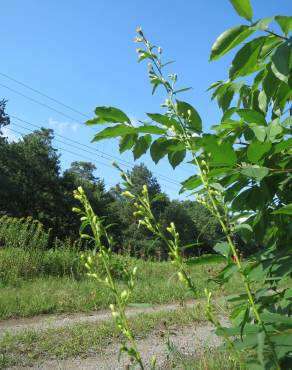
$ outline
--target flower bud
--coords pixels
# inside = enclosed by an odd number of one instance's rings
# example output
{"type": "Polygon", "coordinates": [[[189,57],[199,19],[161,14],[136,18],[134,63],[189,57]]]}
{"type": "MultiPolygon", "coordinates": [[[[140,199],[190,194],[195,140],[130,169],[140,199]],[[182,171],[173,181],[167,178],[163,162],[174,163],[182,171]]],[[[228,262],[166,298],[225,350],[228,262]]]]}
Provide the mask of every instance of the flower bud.
{"type": "Polygon", "coordinates": [[[128,198],[135,198],[135,197],[132,193],[128,191],[124,191],[123,193],[122,191],[122,195],[128,198]]]}

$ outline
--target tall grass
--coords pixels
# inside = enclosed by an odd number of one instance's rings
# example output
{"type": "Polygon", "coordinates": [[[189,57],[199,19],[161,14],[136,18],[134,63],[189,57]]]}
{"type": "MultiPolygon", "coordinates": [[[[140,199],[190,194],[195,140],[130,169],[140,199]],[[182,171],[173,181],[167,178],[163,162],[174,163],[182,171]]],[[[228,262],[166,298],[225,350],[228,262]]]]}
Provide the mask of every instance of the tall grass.
{"type": "Polygon", "coordinates": [[[42,224],[38,221],[30,217],[24,218],[20,218],[10,217],[5,215],[0,218],[0,246],[5,246],[6,248],[15,247],[26,249],[34,249],[43,250],[48,248],[50,236],[50,230],[47,232],[44,231],[42,224]]]}
{"type": "Polygon", "coordinates": [[[54,276],[58,277],[69,276],[75,279],[79,279],[85,275],[85,270],[83,265],[80,261],[80,256],[75,250],[63,248],[57,249],[51,249],[46,251],[34,250],[25,250],[21,248],[4,248],[0,250],[0,280],[3,285],[11,284],[12,285],[17,285],[20,281],[27,280],[38,277],[54,276]]]}

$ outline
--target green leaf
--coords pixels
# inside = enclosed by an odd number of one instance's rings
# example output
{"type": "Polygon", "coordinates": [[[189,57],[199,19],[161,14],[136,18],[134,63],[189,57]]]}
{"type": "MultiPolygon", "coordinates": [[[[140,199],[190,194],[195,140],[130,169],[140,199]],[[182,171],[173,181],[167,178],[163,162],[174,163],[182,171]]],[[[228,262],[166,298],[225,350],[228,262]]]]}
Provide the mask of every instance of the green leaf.
{"type": "Polygon", "coordinates": [[[229,75],[230,79],[234,79],[241,76],[245,76],[254,72],[258,70],[262,66],[258,62],[260,52],[263,45],[265,41],[266,37],[259,37],[247,43],[238,51],[233,60],[230,68],[229,75]]]}
{"type": "Polygon", "coordinates": [[[273,16],[271,17],[266,17],[261,19],[254,24],[252,26],[253,29],[257,30],[261,30],[263,31],[267,29],[269,25],[274,19],[275,17],[273,16]]]}
{"type": "Polygon", "coordinates": [[[266,176],[269,174],[269,169],[265,167],[263,167],[256,165],[247,165],[247,166],[242,168],[241,173],[246,176],[250,178],[254,178],[255,180],[260,181],[266,176]]]}
{"type": "Polygon", "coordinates": [[[275,95],[279,85],[281,82],[275,75],[271,69],[271,64],[269,64],[266,69],[267,70],[267,74],[265,76],[263,80],[263,84],[262,85],[266,95],[268,101],[275,95]]]}
{"type": "Polygon", "coordinates": [[[257,335],[257,339],[258,343],[257,344],[257,354],[259,362],[263,365],[264,363],[264,351],[265,339],[266,335],[264,331],[262,329],[257,335]]]}
{"type": "MultiPolygon", "coordinates": [[[[281,332],[281,333],[273,335],[270,338],[272,342],[274,345],[275,351],[279,359],[283,357],[287,354],[292,352],[291,332],[281,332]]],[[[287,367],[290,368],[290,367],[291,366],[287,367]]]]}
{"type": "Polygon", "coordinates": [[[252,10],[250,0],[230,0],[230,1],[234,8],[237,13],[241,16],[247,20],[252,20],[252,15],[253,17],[252,10]]]}
{"type": "Polygon", "coordinates": [[[288,79],[290,74],[290,70],[292,66],[292,56],[291,58],[292,52],[292,44],[290,40],[286,42],[281,44],[276,50],[276,51],[272,57],[272,63],[271,68],[273,72],[276,76],[277,78],[286,83],[288,83],[288,79]]]}
{"type": "Polygon", "coordinates": [[[169,128],[171,128],[173,127],[180,132],[182,131],[182,130],[179,123],[174,119],[165,115],[157,113],[147,113],[147,114],[152,120],[165,126],[169,128]]]}
{"type": "Polygon", "coordinates": [[[259,107],[262,112],[266,112],[267,108],[267,98],[266,94],[264,90],[261,90],[258,97],[258,103],[259,107]]]}
{"type": "Polygon", "coordinates": [[[86,122],[87,125],[101,124],[108,123],[123,123],[128,122],[126,123],[131,123],[131,122],[127,115],[119,109],[112,107],[103,106],[99,107],[96,107],[95,111],[96,117],[86,122]]]}
{"type": "Polygon", "coordinates": [[[146,153],[151,143],[151,135],[147,134],[147,135],[139,137],[139,138],[136,142],[135,147],[134,145],[133,152],[134,158],[135,160],[139,158],[145,153],[146,153]]]}
{"type": "Polygon", "coordinates": [[[236,163],[237,159],[236,154],[232,146],[232,144],[227,141],[225,141],[219,144],[219,143],[215,136],[211,135],[205,135],[203,139],[203,143],[204,147],[207,152],[211,153],[210,162],[211,166],[232,166],[236,163]]]}
{"type": "MultiPolygon", "coordinates": [[[[217,275],[214,280],[219,283],[221,284],[228,281],[231,277],[232,275],[238,271],[238,268],[236,264],[232,262],[231,262],[225,267],[217,275]]],[[[225,259],[225,263],[226,262],[226,258],[225,257],[221,257],[225,259]]]]}
{"type": "Polygon", "coordinates": [[[202,255],[204,256],[190,258],[186,260],[186,264],[189,265],[205,265],[221,263],[225,261],[225,259],[223,256],[214,254],[212,255],[202,255]]]}
{"type": "Polygon", "coordinates": [[[177,94],[187,91],[188,91],[192,89],[192,87],[188,87],[184,88],[177,90],[172,93],[177,94]]]}
{"type": "Polygon", "coordinates": [[[245,223],[242,223],[237,225],[233,228],[234,233],[235,232],[237,232],[243,230],[247,230],[251,232],[253,232],[253,230],[251,226],[249,224],[245,223]]]}
{"type": "Polygon", "coordinates": [[[155,134],[160,135],[165,133],[167,131],[164,129],[160,128],[156,126],[150,125],[145,125],[137,127],[136,128],[136,132],[143,133],[155,134]]]}
{"type": "Polygon", "coordinates": [[[281,28],[286,37],[287,35],[288,37],[289,32],[292,31],[292,17],[290,16],[276,16],[275,19],[281,28]]]}
{"type": "Polygon", "coordinates": [[[162,137],[160,138],[159,138],[153,142],[150,149],[150,153],[153,160],[156,164],[167,154],[167,150],[166,150],[169,144],[168,140],[166,138],[162,137]]]}
{"type": "Polygon", "coordinates": [[[292,148],[292,138],[289,138],[289,139],[282,141],[281,142],[276,144],[275,146],[274,153],[278,153],[286,149],[288,149],[292,148]]]}
{"type": "Polygon", "coordinates": [[[174,168],[176,167],[182,162],[186,155],[186,149],[181,150],[168,153],[168,159],[172,167],[174,168]]]}
{"type": "Polygon", "coordinates": [[[240,25],[232,28],[225,31],[217,38],[212,47],[211,52],[210,61],[217,59],[222,56],[242,42],[254,32],[254,30],[248,26],[244,25],[240,25]]]}
{"type": "Polygon", "coordinates": [[[292,327],[292,317],[288,317],[287,315],[279,314],[280,313],[263,312],[261,315],[262,320],[266,323],[273,323],[280,324],[280,323],[288,325],[290,327],[292,327]]]}
{"type": "Polygon", "coordinates": [[[278,120],[274,120],[273,122],[268,125],[267,130],[267,140],[274,142],[277,136],[282,133],[283,129],[279,123],[278,124],[278,120]]]}
{"type": "Polygon", "coordinates": [[[266,137],[266,127],[254,125],[252,126],[251,127],[252,131],[254,132],[255,136],[260,142],[264,142],[266,137]]]}
{"type": "Polygon", "coordinates": [[[260,56],[259,54],[260,59],[264,59],[268,57],[276,47],[282,43],[282,41],[279,37],[272,35],[270,35],[265,38],[265,41],[260,51],[260,56]]]}
{"type": "Polygon", "coordinates": [[[194,130],[195,132],[200,133],[202,130],[202,121],[200,116],[196,110],[193,106],[185,102],[177,100],[177,106],[178,114],[182,117],[183,117],[190,129],[194,130]]]}
{"type": "Polygon", "coordinates": [[[257,111],[250,109],[239,109],[238,108],[237,113],[245,122],[250,123],[255,123],[261,125],[266,125],[267,123],[263,114],[257,111]]]}
{"type": "Polygon", "coordinates": [[[257,163],[262,157],[262,156],[270,150],[272,146],[271,142],[267,142],[253,141],[248,147],[247,152],[247,156],[249,160],[253,163],[257,163]]]}
{"type": "Polygon", "coordinates": [[[96,142],[105,139],[109,139],[117,137],[135,133],[136,131],[135,127],[128,126],[124,124],[120,124],[113,127],[108,127],[103,130],[97,134],[93,137],[92,142],[96,142]]]}
{"type": "Polygon", "coordinates": [[[197,175],[192,175],[186,180],[181,183],[183,185],[183,189],[192,190],[193,190],[202,185],[201,178],[197,175]]]}
{"type": "Polygon", "coordinates": [[[292,203],[290,203],[285,206],[281,207],[281,208],[274,211],[273,214],[286,214],[292,216],[292,203]]]}
{"type": "Polygon", "coordinates": [[[210,87],[206,90],[209,91],[215,88],[216,87],[220,86],[224,81],[223,80],[219,80],[214,82],[209,86],[210,87]]]}
{"type": "Polygon", "coordinates": [[[221,243],[217,243],[213,249],[218,253],[222,255],[226,258],[228,258],[231,254],[231,250],[229,244],[226,242],[219,242],[221,243]]]}
{"type": "Polygon", "coordinates": [[[127,150],[131,149],[135,143],[138,137],[138,135],[136,134],[130,134],[123,136],[120,141],[119,146],[119,150],[121,154],[127,150]]]}

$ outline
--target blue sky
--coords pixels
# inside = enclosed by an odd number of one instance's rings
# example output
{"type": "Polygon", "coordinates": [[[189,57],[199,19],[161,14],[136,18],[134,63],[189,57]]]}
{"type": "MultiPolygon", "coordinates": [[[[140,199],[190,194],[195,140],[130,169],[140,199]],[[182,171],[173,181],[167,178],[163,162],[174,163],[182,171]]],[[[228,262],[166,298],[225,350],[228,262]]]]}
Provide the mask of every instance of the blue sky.
{"type": "MultiPolygon", "coordinates": [[[[89,144],[94,130],[82,126],[87,117],[92,117],[95,106],[110,105],[122,108],[132,119],[144,119],[144,112],[159,112],[163,97],[160,93],[152,97],[145,63],[137,63],[134,40],[136,27],[141,26],[149,39],[163,48],[164,59],[177,61],[169,69],[169,73],[178,73],[181,86],[192,86],[193,90],[182,95],[180,99],[190,101],[202,115],[205,130],[218,121],[220,114],[215,103],[210,103],[210,93],[205,91],[211,83],[219,79],[226,79],[232,53],[215,62],[208,62],[211,46],[218,35],[226,29],[245,22],[235,13],[228,0],[187,0],[175,1],[169,0],[127,1],[103,0],[56,0],[36,1],[1,0],[1,55],[0,72],[24,83],[78,110],[82,115],[65,108],[12,81],[0,74],[0,98],[4,97],[9,100],[7,108],[8,113],[34,124],[52,128],[59,134],[86,146],[81,147],[56,136],[67,144],[55,141],[55,147],[62,148],[62,169],[67,168],[73,160],[91,160],[97,167],[97,175],[103,178],[108,186],[119,182],[119,174],[110,165],[112,158],[108,154],[126,162],[125,170],[133,163],[132,153],[119,154],[117,140],[106,141],[96,144],[89,144]],[[16,91],[55,109],[51,110],[19,95],[16,91]]],[[[172,198],[176,198],[180,182],[196,171],[191,165],[185,164],[174,171],[165,160],[155,167],[148,154],[140,158],[157,176],[162,187],[172,198]]],[[[292,0],[253,0],[254,19],[277,14],[290,15],[292,11],[292,0]]],[[[17,135],[13,130],[25,133],[34,127],[12,118],[10,136],[17,135]]]]}

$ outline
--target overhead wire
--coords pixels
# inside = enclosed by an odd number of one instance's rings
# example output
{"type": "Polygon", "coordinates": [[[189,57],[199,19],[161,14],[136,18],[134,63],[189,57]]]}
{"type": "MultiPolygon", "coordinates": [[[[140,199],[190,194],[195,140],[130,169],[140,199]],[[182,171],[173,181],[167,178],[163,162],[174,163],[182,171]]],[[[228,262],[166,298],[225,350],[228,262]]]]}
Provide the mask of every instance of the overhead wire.
{"type": "Polygon", "coordinates": [[[72,107],[67,104],[64,103],[59,100],[48,95],[44,93],[39,90],[34,88],[27,84],[22,82],[21,81],[6,74],[2,72],[0,72],[0,76],[1,75],[10,80],[40,95],[64,107],[65,108],[70,110],[86,118],[91,118],[90,116],[81,112],[75,108],[72,107]]]}
{"type": "MultiPolygon", "coordinates": [[[[57,99],[44,93],[39,90],[34,88],[27,84],[0,71],[0,75],[40,95],[74,112],[87,118],[91,118],[88,114],[83,113],[69,105],[64,103],[57,99]]],[[[84,127],[83,122],[51,106],[29,96],[4,84],[0,83],[0,87],[1,86],[31,101],[55,112],[77,123],[78,123],[84,127]]],[[[130,166],[134,166],[134,164],[116,157],[114,159],[119,159],[119,161],[129,164],[130,166]]],[[[182,167],[179,167],[179,169],[189,174],[190,172],[182,167]]],[[[110,154],[103,152],[103,154],[110,157],[115,157],[110,154]]],[[[95,131],[92,127],[88,127],[91,129],[95,132],[95,131]]],[[[167,176],[160,174],[165,178],[167,178],[167,176]]],[[[96,149],[96,151],[102,152],[101,150],[96,149]]],[[[20,118],[14,117],[18,119],[20,118]]],[[[86,144],[81,144],[84,145],[86,144]]]]}
{"type": "MultiPolygon", "coordinates": [[[[84,154],[77,153],[62,147],[58,147],[55,149],[63,150],[61,151],[67,152],[75,156],[81,157],[95,164],[102,165],[111,169],[113,169],[113,167],[109,164],[105,163],[84,155],[84,154]]],[[[13,121],[12,124],[18,127],[26,130],[30,132],[34,132],[34,130],[22,126],[14,123],[13,121]]],[[[161,183],[164,187],[173,191],[177,192],[178,189],[176,189],[172,188],[168,183],[167,185],[161,181],[161,183]]],[[[23,135],[25,134],[12,128],[9,128],[9,130],[18,134],[23,135]]],[[[56,139],[54,139],[62,144],[68,145],[69,147],[74,147],[70,144],[69,144],[63,141],[56,139]]],[[[77,150],[85,151],[84,150],[84,149],[79,148],[75,146],[74,146],[77,150]]],[[[180,186],[180,184],[171,183],[171,185],[178,186],[180,186]]]]}
{"type": "MultiPolygon", "coordinates": [[[[99,157],[107,160],[111,160],[114,157],[115,161],[125,167],[132,169],[133,167],[130,163],[122,160],[118,159],[118,157],[112,155],[108,155],[108,154],[92,148],[89,146],[85,144],[80,143],[63,135],[56,133],[54,135],[62,138],[70,142],[74,143],[75,144],[71,144],[71,146],[88,153],[91,154],[99,156],[99,157]],[[86,148],[88,149],[79,148],[79,146],[81,146],[86,148]],[[108,158],[104,157],[106,156],[110,157],[108,158]],[[99,152],[103,154],[98,154],[99,152]]],[[[159,177],[165,181],[175,185],[180,185],[180,183],[162,174],[153,171],[157,177],[159,177]]],[[[21,119],[16,116],[12,115],[9,116],[13,118],[28,124],[36,128],[41,129],[41,126],[39,126],[28,121],[21,119]]],[[[14,122],[13,123],[13,124],[22,128],[26,129],[26,127],[24,127],[14,122]]],[[[68,144],[60,140],[55,138],[55,140],[68,145],[68,144]]]]}

